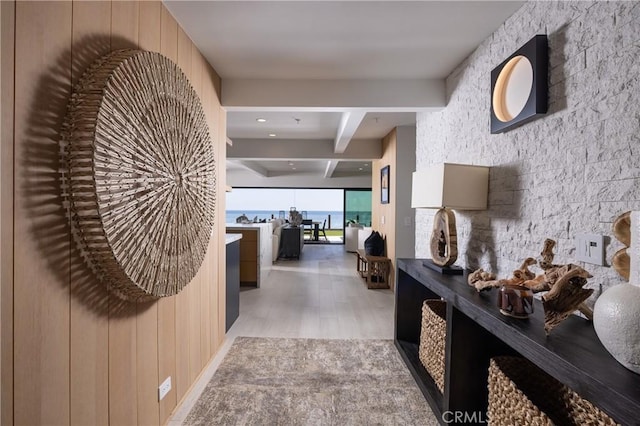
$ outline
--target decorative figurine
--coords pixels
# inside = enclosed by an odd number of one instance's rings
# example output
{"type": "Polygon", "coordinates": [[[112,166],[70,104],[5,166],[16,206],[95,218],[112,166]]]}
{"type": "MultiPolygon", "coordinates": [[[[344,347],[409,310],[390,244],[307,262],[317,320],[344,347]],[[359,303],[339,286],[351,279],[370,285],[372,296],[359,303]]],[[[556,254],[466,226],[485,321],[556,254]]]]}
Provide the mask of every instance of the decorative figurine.
{"type": "Polygon", "coordinates": [[[476,270],[468,276],[468,283],[479,291],[501,286],[517,286],[529,289],[534,293],[548,291],[542,297],[545,319],[545,330],[547,334],[562,321],[577,309],[590,319],[593,319],[593,311],[582,303],[593,293],[593,289],[584,289],[583,287],[592,276],[588,271],[574,264],[558,265],[553,264],[555,240],[546,239],[541,254],[541,259],[539,263],[533,258],[526,258],[520,268],[514,271],[512,278],[496,280],[496,276],[481,269],[476,270]],[[528,267],[537,264],[545,271],[536,276],[528,267]]]}

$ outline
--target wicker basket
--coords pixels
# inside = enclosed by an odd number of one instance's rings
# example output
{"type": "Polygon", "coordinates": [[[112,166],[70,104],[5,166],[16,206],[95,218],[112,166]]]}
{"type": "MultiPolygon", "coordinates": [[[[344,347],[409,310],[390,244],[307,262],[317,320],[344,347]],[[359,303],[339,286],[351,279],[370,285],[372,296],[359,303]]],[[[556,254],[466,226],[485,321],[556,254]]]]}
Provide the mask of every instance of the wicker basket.
{"type": "Polygon", "coordinates": [[[434,381],[440,392],[444,393],[445,359],[446,315],[446,302],[441,300],[425,300],[422,309],[422,316],[421,331],[419,349],[419,358],[421,362],[434,381]]]}
{"type": "Polygon", "coordinates": [[[518,425],[614,425],[618,424],[588,401],[582,398],[578,394],[525,359],[518,357],[501,356],[490,359],[488,386],[489,393],[487,418],[490,425],[503,425],[507,426],[518,425]]]}

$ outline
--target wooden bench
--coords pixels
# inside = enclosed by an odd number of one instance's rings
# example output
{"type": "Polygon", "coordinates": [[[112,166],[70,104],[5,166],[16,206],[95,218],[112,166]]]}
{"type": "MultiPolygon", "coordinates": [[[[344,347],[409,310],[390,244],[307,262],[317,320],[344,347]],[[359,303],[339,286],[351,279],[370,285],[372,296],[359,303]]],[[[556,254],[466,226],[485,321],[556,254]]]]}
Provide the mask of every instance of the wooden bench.
{"type": "Polygon", "coordinates": [[[357,270],[360,276],[364,278],[368,289],[389,288],[389,281],[391,262],[389,258],[382,256],[375,256],[367,255],[364,249],[359,249],[356,251],[357,257],[357,270]]]}

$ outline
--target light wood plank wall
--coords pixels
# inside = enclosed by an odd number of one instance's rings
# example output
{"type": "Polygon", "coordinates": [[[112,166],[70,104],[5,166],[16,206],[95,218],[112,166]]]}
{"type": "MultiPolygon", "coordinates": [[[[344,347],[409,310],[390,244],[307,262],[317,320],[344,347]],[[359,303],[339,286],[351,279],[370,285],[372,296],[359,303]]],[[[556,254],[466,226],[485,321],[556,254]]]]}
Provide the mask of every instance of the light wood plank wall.
{"type": "Polygon", "coordinates": [[[397,181],[396,176],[398,164],[397,161],[397,133],[395,127],[391,132],[384,137],[382,141],[382,149],[383,155],[381,159],[372,162],[372,229],[379,231],[386,240],[386,255],[391,259],[392,263],[390,282],[392,289],[395,282],[396,254],[396,230],[395,232],[396,215],[397,181]],[[389,204],[381,204],[381,193],[380,170],[388,164],[390,168],[389,204]],[[384,216],[384,225],[382,222],[382,216],[384,216]]]}
{"type": "Polygon", "coordinates": [[[1,206],[1,359],[2,365],[1,424],[150,425],[164,423],[223,343],[225,314],[224,203],[226,140],[226,114],[220,103],[220,78],[160,1],[1,2],[2,37],[1,206]],[[95,59],[118,48],[137,48],[160,52],[179,64],[202,100],[216,155],[217,187],[216,223],[205,260],[195,278],[179,295],[148,303],[128,304],[111,295],[94,280],[82,262],[72,240],[59,186],[59,134],[72,86],[95,59]],[[159,403],[157,388],[170,375],[173,390],[159,403]]]}
{"type": "Polygon", "coordinates": [[[1,140],[0,153],[0,281],[3,285],[0,289],[0,311],[1,315],[0,328],[0,423],[4,425],[12,424],[13,420],[12,402],[13,392],[4,392],[4,389],[13,389],[13,208],[13,144],[14,54],[15,16],[15,5],[12,1],[0,2],[1,67],[0,98],[4,101],[0,107],[0,134],[1,140]],[[5,104],[4,99],[12,100],[5,104]]]}

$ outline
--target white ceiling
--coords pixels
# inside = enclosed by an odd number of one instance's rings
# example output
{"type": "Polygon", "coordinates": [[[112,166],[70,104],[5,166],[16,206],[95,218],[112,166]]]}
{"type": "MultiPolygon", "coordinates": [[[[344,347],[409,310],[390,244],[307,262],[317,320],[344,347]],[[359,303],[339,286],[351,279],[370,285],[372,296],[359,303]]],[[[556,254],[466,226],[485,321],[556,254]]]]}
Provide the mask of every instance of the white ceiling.
{"type": "MultiPolygon", "coordinates": [[[[277,139],[334,139],[343,113],[335,111],[326,112],[296,111],[236,111],[228,114],[227,123],[227,130],[230,138],[235,141],[242,139],[258,139],[267,138],[271,134],[275,134],[277,139]],[[264,123],[256,121],[258,117],[268,120],[264,123]]],[[[416,117],[415,112],[373,112],[367,113],[354,135],[355,139],[377,139],[387,134],[389,130],[397,126],[415,124],[416,117]]]]}
{"type": "MultiPolygon", "coordinates": [[[[334,140],[333,174],[358,172],[363,159],[340,158],[342,152],[353,140],[379,140],[396,126],[415,124],[415,112],[444,108],[444,78],[506,19],[522,5],[523,1],[173,1],[165,0],[165,5],[222,78],[222,103],[228,110],[227,133],[236,148],[247,140],[261,140],[263,144],[279,144],[283,139],[306,145],[318,140],[334,140]],[[266,123],[257,123],[256,118],[266,118],[266,123]]],[[[285,161],[252,158],[253,172],[264,176],[315,172],[325,177],[329,158],[318,158],[316,153],[314,158],[290,158],[285,161]],[[288,161],[301,162],[293,171],[288,161]]],[[[231,149],[228,163],[247,163],[243,158],[235,157],[231,149]]]]}

